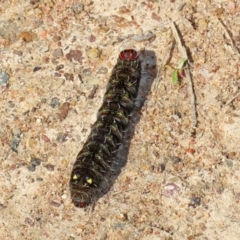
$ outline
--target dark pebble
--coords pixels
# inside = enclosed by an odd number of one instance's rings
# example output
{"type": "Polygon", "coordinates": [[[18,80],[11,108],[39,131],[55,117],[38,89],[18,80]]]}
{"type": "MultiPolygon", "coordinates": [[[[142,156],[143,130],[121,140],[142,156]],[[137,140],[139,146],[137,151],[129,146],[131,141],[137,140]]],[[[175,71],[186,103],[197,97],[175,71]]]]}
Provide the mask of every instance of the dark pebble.
{"type": "Polygon", "coordinates": [[[64,68],[64,65],[62,64],[60,64],[56,66],[55,70],[58,71],[59,71],[59,70],[64,68]]]}
{"type": "Polygon", "coordinates": [[[64,73],[64,78],[65,76],[66,80],[73,81],[74,79],[74,75],[71,73],[64,73]]]}
{"type": "Polygon", "coordinates": [[[43,181],[43,178],[38,177],[37,179],[36,177],[36,181],[40,181],[39,182],[43,181]]]}
{"type": "Polygon", "coordinates": [[[30,226],[34,226],[34,221],[31,219],[27,217],[26,219],[25,217],[25,224],[30,226]]]}
{"type": "Polygon", "coordinates": [[[47,164],[46,166],[45,164],[45,168],[49,171],[54,171],[55,166],[51,164],[47,164]]]}
{"type": "Polygon", "coordinates": [[[57,136],[56,140],[61,143],[65,141],[66,141],[67,133],[59,132],[57,135],[57,136]]]}
{"type": "Polygon", "coordinates": [[[12,101],[8,101],[8,106],[12,108],[15,107],[15,103],[12,101]]]}
{"type": "Polygon", "coordinates": [[[171,156],[169,157],[173,163],[174,164],[176,164],[182,161],[183,160],[175,156],[171,156]]]}
{"type": "Polygon", "coordinates": [[[36,167],[37,166],[41,164],[41,160],[38,158],[32,158],[28,167],[28,170],[32,172],[35,171],[36,167]]]}
{"type": "Polygon", "coordinates": [[[83,72],[84,75],[91,75],[92,72],[90,68],[86,68],[88,69],[84,69],[83,72]]]}
{"type": "Polygon", "coordinates": [[[67,55],[66,53],[66,58],[70,61],[72,62],[74,60],[80,63],[82,63],[82,52],[79,50],[70,50],[70,51],[67,55]]]}
{"type": "Polygon", "coordinates": [[[16,135],[14,136],[13,137],[13,138],[10,144],[10,148],[15,152],[18,153],[18,150],[17,149],[21,141],[20,135],[16,135]]]}
{"type": "Polygon", "coordinates": [[[41,160],[38,158],[32,158],[30,163],[33,165],[37,166],[41,164],[41,160]]]}
{"type": "Polygon", "coordinates": [[[40,2],[40,0],[30,0],[30,4],[34,5],[40,2]]]}
{"type": "Polygon", "coordinates": [[[59,200],[51,200],[49,201],[50,205],[51,205],[55,207],[60,207],[61,203],[59,200]]]}
{"type": "Polygon", "coordinates": [[[0,86],[3,85],[9,84],[8,83],[9,79],[9,75],[5,72],[0,69],[0,86]]]}
{"type": "Polygon", "coordinates": [[[50,105],[52,108],[55,108],[59,106],[60,105],[60,101],[57,97],[53,97],[55,98],[52,98],[50,105]]]}
{"type": "Polygon", "coordinates": [[[41,70],[41,67],[35,67],[33,70],[33,72],[35,72],[41,70]]]}
{"type": "Polygon", "coordinates": [[[191,199],[191,203],[190,201],[189,206],[191,206],[195,208],[198,206],[200,206],[201,202],[201,198],[199,197],[192,197],[191,199]]]}
{"type": "Polygon", "coordinates": [[[80,74],[78,74],[78,79],[79,79],[82,84],[83,82],[82,78],[80,74]]]}

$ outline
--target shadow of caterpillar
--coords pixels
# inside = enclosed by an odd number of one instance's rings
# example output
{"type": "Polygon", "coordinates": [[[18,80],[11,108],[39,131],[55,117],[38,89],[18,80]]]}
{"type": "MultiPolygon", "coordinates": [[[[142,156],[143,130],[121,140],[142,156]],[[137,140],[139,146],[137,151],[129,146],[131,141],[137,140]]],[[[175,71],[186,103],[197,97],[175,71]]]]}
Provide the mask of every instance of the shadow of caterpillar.
{"type": "Polygon", "coordinates": [[[101,191],[99,187],[102,181],[107,181],[106,175],[109,171],[113,171],[113,163],[120,146],[123,142],[124,136],[129,123],[134,106],[134,102],[137,96],[141,74],[141,67],[138,53],[132,49],[128,49],[120,52],[117,63],[113,69],[109,82],[106,88],[106,92],[104,98],[103,103],[98,112],[97,119],[93,126],[90,134],[81,151],[78,153],[76,161],[73,166],[70,181],[70,188],[72,201],[76,207],[85,207],[96,200],[101,191]]]}

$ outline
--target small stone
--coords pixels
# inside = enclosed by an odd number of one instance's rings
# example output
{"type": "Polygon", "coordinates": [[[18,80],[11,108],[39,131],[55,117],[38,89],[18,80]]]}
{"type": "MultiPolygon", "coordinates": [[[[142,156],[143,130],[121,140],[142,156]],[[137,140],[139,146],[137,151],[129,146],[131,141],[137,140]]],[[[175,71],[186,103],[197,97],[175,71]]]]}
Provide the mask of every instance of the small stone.
{"type": "Polygon", "coordinates": [[[236,11],[236,5],[234,1],[229,1],[228,4],[228,8],[231,13],[235,13],[236,11]]]}
{"type": "Polygon", "coordinates": [[[224,9],[220,7],[221,8],[217,8],[213,13],[218,17],[221,17],[224,11],[224,9]]]}
{"type": "Polygon", "coordinates": [[[23,54],[23,51],[19,50],[20,51],[16,50],[13,50],[13,54],[20,56],[24,55],[23,54]]]}
{"type": "Polygon", "coordinates": [[[31,42],[35,39],[37,35],[35,33],[31,32],[24,31],[26,32],[21,32],[18,36],[18,37],[26,42],[31,42]]]}
{"type": "Polygon", "coordinates": [[[49,171],[54,171],[55,166],[51,164],[47,164],[46,166],[45,164],[45,168],[49,171]]]}
{"type": "Polygon", "coordinates": [[[54,73],[54,77],[61,77],[62,76],[61,73],[54,73]]]}
{"type": "Polygon", "coordinates": [[[63,56],[63,53],[61,48],[57,48],[59,49],[55,49],[52,54],[54,57],[59,58],[63,56]]]}
{"type": "Polygon", "coordinates": [[[64,65],[62,64],[60,64],[56,66],[55,70],[57,71],[64,68],[64,65]]]}
{"type": "Polygon", "coordinates": [[[74,80],[74,75],[71,73],[64,73],[64,77],[67,79],[65,80],[72,81],[74,80]]]}
{"type": "Polygon", "coordinates": [[[25,217],[25,224],[31,226],[31,227],[34,226],[34,221],[31,219],[27,217],[26,219],[25,217]]]}
{"type": "Polygon", "coordinates": [[[83,72],[84,75],[91,75],[92,72],[90,68],[86,68],[88,69],[84,69],[83,72]]]}
{"type": "Polygon", "coordinates": [[[233,161],[229,160],[226,160],[227,166],[232,168],[233,166],[233,161]]]}
{"type": "Polygon", "coordinates": [[[36,121],[36,123],[40,124],[41,123],[41,119],[39,118],[37,118],[36,121]]]}
{"type": "Polygon", "coordinates": [[[56,42],[61,40],[61,36],[56,35],[58,36],[54,35],[53,37],[53,41],[56,42]]]}
{"type": "Polygon", "coordinates": [[[35,72],[41,70],[41,67],[35,67],[33,70],[33,72],[35,72]]]}
{"type": "Polygon", "coordinates": [[[88,49],[86,53],[89,58],[91,59],[95,58],[99,58],[101,54],[101,51],[97,48],[90,48],[92,49],[88,49]]]}
{"type": "Polygon", "coordinates": [[[122,213],[118,215],[118,219],[121,221],[127,221],[128,220],[128,216],[127,213],[122,213]]]}
{"type": "Polygon", "coordinates": [[[177,114],[173,114],[175,115],[172,115],[172,118],[176,121],[180,119],[180,118],[177,114]]]}
{"type": "Polygon", "coordinates": [[[8,74],[4,72],[0,69],[0,86],[5,85],[7,85],[9,80],[9,75],[8,74]]]}
{"type": "MultiPolygon", "coordinates": [[[[35,22],[35,27],[37,28],[44,24],[44,21],[41,19],[37,19],[33,22],[35,22]]],[[[39,1],[41,0],[36,0],[39,1]]]]}
{"type": "Polygon", "coordinates": [[[208,78],[210,75],[209,70],[203,66],[199,71],[199,72],[203,77],[208,78]]]}
{"type": "Polygon", "coordinates": [[[172,182],[173,183],[169,183],[165,185],[164,190],[165,190],[164,195],[167,197],[169,197],[173,195],[174,194],[181,192],[181,188],[179,186],[172,182]]]}
{"type": "Polygon", "coordinates": [[[69,236],[67,240],[75,240],[75,237],[71,236],[69,236]]]}
{"type": "Polygon", "coordinates": [[[57,139],[57,141],[62,143],[62,142],[66,141],[67,133],[59,132],[57,135],[56,141],[57,139]]]}
{"type": "Polygon", "coordinates": [[[174,164],[180,163],[182,160],[176,156],[169,156],[169,157],[173,163],[174,164]]]}
{"type": "Polygon", "coordinates": [[[109,28],[107,27],[100,27],[99,30],[99,32],[106,34],[109,30],[109,28]]]}
{"type": "Polygon", "coordinates": [[[84,4],[80,3],[76,3],[78,4],[73,4],[71,7],[74,13],[78,14],[82,12],[84,9],[84,4]]]}
{"type": "Polygon", "coordinates": [[[44,46],[39,50],[42,52],[48,52],[49,48],[49,47],[50,46],[46,45],[44,46]]]}
{"type": "Polygon", "coordinates": [[[55,98],[52,98],[50,105],[52,108],[55,108],[59,106],[60,105],[60,101],[57,97],[53,97],[55,98]]]}
{"type": "Polygon", "coordinates": [[[47,135],[43,134],[42,134],[41,138],[44,142],[48,143],[52,142],[51,141],[48,137],[47,135]]]}
{"type": "Polygon", "coordinates": [[[28,142],[29,147],[32,148],[33,148],[37,145],[37,141],[35,140],[36,139],[30,138],[28,142]]]}
{"type": "Polygon", "coordinates": [[[95,36],[91,34],[91,35],[87,37],[87,40],[90,42],[95,42],[96,38],[95,36]]]}
{"type": "Polygon", "coordinates": [[[98,70],[98,74],[106,74],[108,72],[108,68],[106,67],[102,67],[98,70]]]}
{"type": "Polygon", "coordinates": [[[12,140],[10,144],[10,148],[15,152],[18,153],[18,150],[17,149],[21,141],[20,134],[16,135],[14,135],[12,140]]]}
{"type": "Polygon", "coordinates": [[[40,0],[30,0],[30,4],[34,5],[40,2],[40,0]]]}
{"type": "Polygon", "coordinates": [[[52,199],[49,201],[50,205],[51,205],[55,207],[60,207],[61,203],[61,199],[52,199]]]}
{"type": "Polygon", "coordinates": [[[82,63],[82,52],[79,50],[70,50],[70,51],[67,55],[66,53],[66,58],[70,61],[72,62],[74,60],[80,63],[82,63]]]}
{"type": "Polygon", "coordinates": [[[91,78],[87,79],[88,84],[94,85],[98,85],[100,80],[99,78],[89,77],[91,78]]]}
{"type": "Polygon", "coordinates": [[[32,172],[35,171],[36,167],[37,166],[41,164],[41,160],[38,158],[32,158],[28,167],[28,170],[32,172]]]}
{"type": "Polygon", "coordinates": [[[15,129],[14,127],[12,132],[14,133],[12,134],[16,136],[21,134],[21,130],[20,129],[16,127],[15,129]]]}
{"type": "Polygon", "coordinates": [[[70,103],[66,102],[64,103],[63,104],[63,105],[59,107],[59,117],[60,121],[62,121],[67,117],[70,107],[70,103]]]}
{"type": "Polygon", "coordinates": [[[204,19],[200,19],[198,22],[199,28],[203,30],[207,29],[208,25],[207,21],[204,19]]]}
{"type": "Polygon", "coordinates": [[[36,181],[40,181],[39,182],[43,181],[43,178],[38,177],[37,179],[36,177],[36,181]]]}
{"type": "Polygon", "coordinates": [[[119,15],[120,14],[124,14],[129,12],[129,9],[125,6],[120,6],[118,10],[119,15]]]}
{"type": "Polygon", "coordinates": [[[195,208],[198,206],[200,206],[201,202],[201,198],[199,197],[192,197],[191,199],[191,203],[190,201],[189,206],[191,206],[195,208]]]}
{"type": "Polygon", "coordinates": [[[63,194],[61,197],[62,199],[66,199],[67,198],[67,194],[63,194]]]}
{"type": "Polygon", "coordinates": [[[12,108],[15,107],[15,103],[12,101],[8,101],[8,106],[12,108]]]}
{"type": "Polygon", "coordinates": [[[41,103],[46,103],[47,101],[47,99],[46,98],[42,98],[41,101],[41,103]]]}
{"type": "Polygon", "coordinates": [[[59,62],[58,58],[53,57],[52,56],[51,61],[53,64],[53,65],[57,65],[59,62]]]}

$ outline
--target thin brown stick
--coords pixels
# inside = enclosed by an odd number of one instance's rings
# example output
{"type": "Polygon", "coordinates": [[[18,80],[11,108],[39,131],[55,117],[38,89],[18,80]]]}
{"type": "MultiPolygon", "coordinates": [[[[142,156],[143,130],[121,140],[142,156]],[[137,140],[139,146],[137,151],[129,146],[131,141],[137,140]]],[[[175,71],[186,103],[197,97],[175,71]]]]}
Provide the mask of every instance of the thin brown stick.
{"type": "Polygon", "coordinates": [[[240,94],[240,93],[238,93],[228,101],[224,104],[227,106],[228,105],[237,98],[240,94]]]}
{"type": "Polygon", "coordinates": [[[196,129],[197,125],[197,118],[196,103],[196,99],[194,91],[194,87],[189,68],[189,60],[186,49],[183,45],[180,38],[174,22],[171,22],[171,27],[173,34],[174,37],[177,43],[179,51],[181,54],[182,58],[187,59],[184,69],[185,75],[188,82],[188,92],[190,96],[191,108],[192,115],[191,120],[191,133],[194,134],[195,134],[196,129]]]}
{"type": "Polygon", "coordinates": [[[226,37],[230,40],[231,46],[233,50],[236,54],[240,55],[240,53],[233,40],[228,30],[225,25],[222,21],[223,20],[219,19],[218,20],[224,32],[226,37]]]}

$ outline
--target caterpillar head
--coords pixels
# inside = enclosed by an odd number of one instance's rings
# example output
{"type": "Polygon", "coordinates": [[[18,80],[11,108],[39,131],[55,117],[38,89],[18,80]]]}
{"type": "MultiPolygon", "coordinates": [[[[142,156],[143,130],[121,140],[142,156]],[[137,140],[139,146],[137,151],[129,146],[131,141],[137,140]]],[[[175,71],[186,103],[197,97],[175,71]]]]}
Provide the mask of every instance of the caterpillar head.
{"type": "Polygon", "coordinates": [[[138,54],[135,50],[131,49],[127,49],[122,51],[121,51],[119,55],[119,59],[123,61],[133,61],[137,60],[138,56],[138,54]]]}

